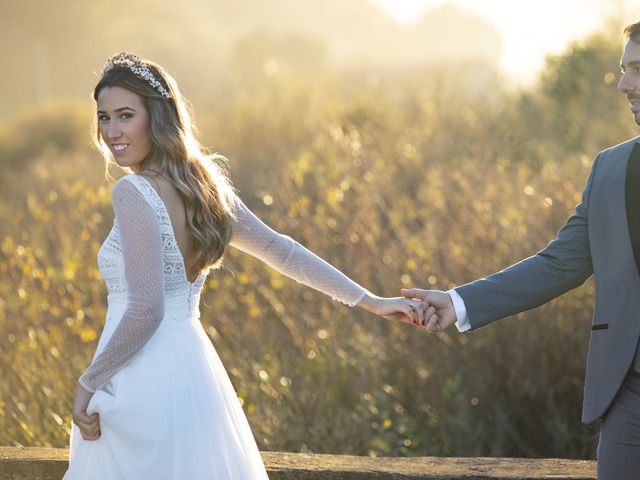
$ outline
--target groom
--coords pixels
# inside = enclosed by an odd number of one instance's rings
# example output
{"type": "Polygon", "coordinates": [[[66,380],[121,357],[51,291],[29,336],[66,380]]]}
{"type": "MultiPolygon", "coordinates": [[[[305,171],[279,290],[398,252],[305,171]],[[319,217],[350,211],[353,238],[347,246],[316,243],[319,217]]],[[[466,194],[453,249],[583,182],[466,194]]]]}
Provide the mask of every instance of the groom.
{"type": "MultiPolygon", "coordinates": [[[[502,271],[446,292],[412,289],[401,292],[406,296],[426,301],[436,308],[437,317],[432,317],[425,327],[430,331],[442,331],[455,323],[460,332],[478,329],[498,319],[536,307],[582,284],[594,273],[596,282],[596,300],[587,363],[582,422],[587,424],[602,419],[597,456],[599,480],[640,480],[640,350],[638,346],[640,335],[640,136],[599,153],[595,159],[580,203],[566,224],[544,250],[502,271]]],[[[617,89],[627,97],[636,123],[640,126],[640,21],[625,28],[624,33],[628,38],[621,61],[622,76],[617,89]]]]}

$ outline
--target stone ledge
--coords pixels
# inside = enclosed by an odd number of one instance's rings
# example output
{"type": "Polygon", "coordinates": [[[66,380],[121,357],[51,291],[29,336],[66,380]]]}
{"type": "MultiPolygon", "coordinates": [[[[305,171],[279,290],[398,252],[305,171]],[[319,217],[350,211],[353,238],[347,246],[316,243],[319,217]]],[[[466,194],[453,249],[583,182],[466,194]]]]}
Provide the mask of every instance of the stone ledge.
{"type": "MultiPolygon", "coordinates": [[[[538,480],[542,479],[579,480],[596,480],[596,467],[594,461],[551,459],[475,458],[440,457],[392,458],[377,458],[335,455],[305,454],[278,452],[261,452],[271,480],[359,480],[382,479],[405,480],[538,480]]],[[[0,480],[60,480],[68,465],[68,449],[29,447],[0,447],[0,480]]]]}

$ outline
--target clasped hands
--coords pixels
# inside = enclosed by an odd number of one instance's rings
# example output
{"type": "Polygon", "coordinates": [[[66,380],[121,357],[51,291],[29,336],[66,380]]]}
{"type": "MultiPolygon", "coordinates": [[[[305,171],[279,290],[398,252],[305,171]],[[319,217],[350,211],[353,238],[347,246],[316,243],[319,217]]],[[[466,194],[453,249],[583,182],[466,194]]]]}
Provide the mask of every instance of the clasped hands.
{"type": "Polygon", "coordinates": [[[419,326],[430,332],[442,332],[457,321],[455,310],[450,295],[445,292],[432,290],[410,289],[402,289],[401,297],[389,298],[384,298],[368,295],[358,304],[361,308],[380,316],[388,320],[404,322],[419,326]]]}
{"type": "Polygon", "coordinates": [[[440,332],[445,330],[454,324],[457,320],[456,312],[451,297],[447,292],[434,290],[410,289],[402,289],[400,294],[404,297],[419,304],[421,309],[427,308],[426,312],[432,313],[428,317],[425,315],[418,324],[430,332],[440,332]]]}

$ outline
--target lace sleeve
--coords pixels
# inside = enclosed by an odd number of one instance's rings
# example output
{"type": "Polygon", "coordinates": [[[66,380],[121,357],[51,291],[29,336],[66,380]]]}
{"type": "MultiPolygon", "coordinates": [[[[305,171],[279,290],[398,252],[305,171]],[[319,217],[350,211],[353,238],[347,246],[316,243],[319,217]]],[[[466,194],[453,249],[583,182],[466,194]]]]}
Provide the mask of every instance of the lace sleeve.
{"type": "Polygon", "coordinates": [[[251,212],[238,197],[236,203],[236,213],[237,217],[234,223],[230,245],[259,259],[281,273],[303,284],[321,292],[349,306],[354,306],[364,297],[367,291],[335,268],[286,235],[279,234],[266,225],[251,212]]]}
{"type": "Polygon", "coordinates": [[[112,201],[119,233],[124,260],[127,289],[127,304],[120,322],[103,350],[98,354],[79,380],[83,387],[93,392],[106,383],[111,376],[130,361],[145,344],[157,329],[164,315],[164,302],[163,249],[160,226],[156,212],[134,185],[123,177],[115,185],[112,192],[112,201]]]}

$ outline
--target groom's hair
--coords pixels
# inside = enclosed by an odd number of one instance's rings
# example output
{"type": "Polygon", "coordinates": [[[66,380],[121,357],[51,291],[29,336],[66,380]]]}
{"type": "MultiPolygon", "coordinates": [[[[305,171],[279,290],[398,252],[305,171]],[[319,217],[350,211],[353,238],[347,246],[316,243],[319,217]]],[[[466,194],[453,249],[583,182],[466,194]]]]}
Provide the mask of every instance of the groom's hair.
{"type": "Polygon", "coordinates": [[[636,22],[625,27],[624,31],[623,32],[627,37],[629,39],[635,42],[636,43],[640,43],[640,22],[636,22]]]}

